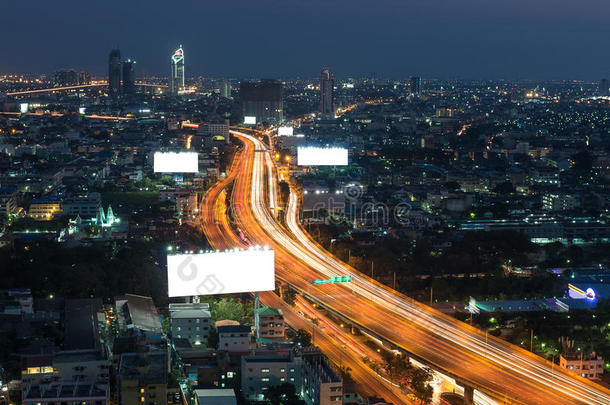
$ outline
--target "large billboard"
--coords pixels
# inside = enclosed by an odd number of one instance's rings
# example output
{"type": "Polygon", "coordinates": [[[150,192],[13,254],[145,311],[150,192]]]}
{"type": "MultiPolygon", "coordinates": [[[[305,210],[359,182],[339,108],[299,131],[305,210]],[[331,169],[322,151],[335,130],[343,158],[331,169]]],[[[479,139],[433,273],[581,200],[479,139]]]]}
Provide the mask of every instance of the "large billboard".
{"type": "Polygon", "coordinates": [[[268,249],[252,249],[247,250],[191,254],[176,254],[167,256],[168,270],[168,297],[175,297],[237,293],[247,292],[270,291],[275,289],[274,252],[268,249]]]}
{"type": "Polygon", "coordinates": [[[249,125],[255,125],[257,120],[256,121],[256,116],[244,116],[244,124],[249,125]]]}
{"type": "Polygon", "coordinates": [[[300,166],[344,166],[348,165],[348,153],[347,149],[334,147],[332,148],[310,147],[297,147],[297,164],[300,166]]]}
{"type": "Polygon", "coordinates": [[[278,128],[278,136],[293,136],[294,132],[294,128],[291,126],[282,126],[278,128]]]}
{"type": "Polygon", "coordinates": [[[155,152],[154,157],[154,173],[198,173],[198,154],[195,152],[155,152]]]}

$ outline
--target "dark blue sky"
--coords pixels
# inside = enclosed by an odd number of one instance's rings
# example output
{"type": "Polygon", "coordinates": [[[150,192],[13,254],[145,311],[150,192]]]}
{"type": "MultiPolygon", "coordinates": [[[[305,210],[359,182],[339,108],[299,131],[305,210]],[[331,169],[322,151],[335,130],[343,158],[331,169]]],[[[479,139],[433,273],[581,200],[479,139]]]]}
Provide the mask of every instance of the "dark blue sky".
{"type": "Polygon", "coordinates": [[[56,0],[5,1],[0,6],[0,33],[3,39],[0,49],[0,72],[47,73],[61,67],[88,68],[92,73],[105,74],[109,49],[118,44],[124,57],[137,59],[139,76],[143,67],[148,74],[168,75],[170,55],[174,47],[183,43],[188,76],[278,77],[317,76],[322,66],[329,65],[338,77],[367,75],[375,72],[378,77],[403,78],[413,74],[443,78],[597,79],[610,76],[610,0],[236,0],[56,0]]]}

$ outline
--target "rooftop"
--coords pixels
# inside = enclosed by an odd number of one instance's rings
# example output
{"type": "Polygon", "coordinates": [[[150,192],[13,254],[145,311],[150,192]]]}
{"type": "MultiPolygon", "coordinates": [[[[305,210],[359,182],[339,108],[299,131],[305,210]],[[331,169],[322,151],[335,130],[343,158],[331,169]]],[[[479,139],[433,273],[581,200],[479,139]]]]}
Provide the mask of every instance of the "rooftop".
{"type": "Polygon", "coordinates": [[[234,405],[237,403],[234,391],[231,389],[196,389],[195,392],[198,398],[199,405],[234,405]]]}
{"type": "Polygon", "coordinates": [[[155,352],[151,353],[125,353],[121,355],[119,369],[119,380],[138,380],[140,384],[157,383],[167,383],[168,369],[167,356],[165,352],[155,352]]]}
{"type": "Polygon", "coordinates": [[[224,333],[250,333],[252,328],[248,325],[227,325],[225,326],[219,326],[217,329],[219,334],[224,333]]]}
{"type": "Polygon", "coordinates": [[[283,312],[279,309],[277,309],[270,307],[262,307],[257,309],[257,314],[260,316],[283,316],[283,312]]]}

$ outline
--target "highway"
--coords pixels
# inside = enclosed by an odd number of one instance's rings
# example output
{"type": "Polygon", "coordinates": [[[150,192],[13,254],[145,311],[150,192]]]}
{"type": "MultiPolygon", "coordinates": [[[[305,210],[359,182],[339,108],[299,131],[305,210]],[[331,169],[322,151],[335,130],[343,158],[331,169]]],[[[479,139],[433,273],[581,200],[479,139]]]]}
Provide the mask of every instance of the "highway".
{"type": "MultiPolygon", "coordinates": [[[[399,388],[395,387],[388,381],[381,378],[371,369],[362,362],[362,350],[356,350],[350,346],[341,345],[348,339],[338,337],[336,332],[333,337],[327,331],[298,315],[292,307],[282,300],[273,292],[264,292],[259,295],[262,303],[272,307],[282,309],[286,323],[294,329],[305,329],[314,332],[316,345],[334,362],[349,368],[350,376],[358,383],[364,395],[378,395],[396,404],[411,403],[407,397],[399,388]]],[[[245,248],[246,244],[230,226],[226,204],[227,188],[234,180],[237,172],[243,169],[245,164],[244,156],[250,152],[251,144],[246,144],[244,152],[238,152],[235,157],[232,166],[227,177],[216,183],[206,194],[205,198],[200,207],[202,229],[214,248],[225,249],[238,247],[245,248]]]]}
{"type": "MultiPolygon", "coordinates": [[[[298,205],[296,194],[292,193],[286,215],[287,229],[280,225],[269,208],[269,174],[274,170],[266,146],[257,138],[242,132],[233,132],[244,144],[243,154],[233,176],[232,210],[234,219],[251,244],[266,245],[275,251],[277,277],[349,320],[392,343],[444,373],[458,378],[502,403],[529,404],[610,404],[610,391],[584,379],[559,369],[543,359],[520,348],[502,341],[406,297],[367,277],[335,258],[312,241],[297,221],[298,205]],[[351,274],[353,282],[342,285],[312,285],[311,280],[351,274]]],[[[212,245],[224,246],[218,241],[210,241],[212,245]]]]}

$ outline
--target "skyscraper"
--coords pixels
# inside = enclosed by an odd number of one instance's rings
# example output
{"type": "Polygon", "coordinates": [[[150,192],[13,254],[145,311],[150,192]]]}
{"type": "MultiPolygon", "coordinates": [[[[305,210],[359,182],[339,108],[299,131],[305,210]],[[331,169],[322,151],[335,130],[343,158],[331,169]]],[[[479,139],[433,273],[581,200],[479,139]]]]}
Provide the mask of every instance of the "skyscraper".
{"type": "Polygon", "coordinates": [[[231,98],[232,96],[232,88],[231,83],[227,80],[226,80],[221,83],[220,90],[221,96],[225,98],[231,98]]]}
{"type": "Polygon", "coordinates": [[[171,75],[170,90],[172,94],[177,94],[180,90],[184,90],[185,85],[184,62],[184,53],[181,44],[180,47],[175,51],[171,57],[171,75]]]}
{"type": "Polygon", "coordinates": [[[598,87],[598,96],[603,96],[601,97],[609,96],[610,94],[610,82],[609,80],[604,78],[600,80],[598,87]]]}
{"type": "Polygon", "coordinates": [[[122,68],[123,81],[122,86],[123,90],[123,94],[129,96],[135,94],[135,64],[136,62],[130,59],[128,59],[122,62],[122,68]]]}
{"type": "Polygon", "coordinates": [[[283,87],[280,81],[272,79],[264,79],[259,82],[240,82],[240,100],[243,116],[256,117],[256,122],[278,123],[283,121],[283,99],[282,95],[283,87]]]}
{"type": "Polygon", "coordinates": [[[108,84],[108,94],[112,97],[118,97],[120,92],[121,78],[121,62],[120,51],[117,49],[115,49],[110,52],[109,57],[108,84]]]}
{"type": "Polygon", "coordinates": [[[329,115],[334,114],[334,96],[333,92],[334,84],[334,78],[331,73],[330,69],[326,68],[321,71],[320,88],[320,112],[325,115],[329,115]]]}
{"type": "Polygon", "coordinates": [[[410,82],[411,91],[411,95],[416,96],[420,96],[421,94],[421,87],[422,81],[421,77],[419,77],[413,76],[415,77],[411,77],[410,82]]]}

